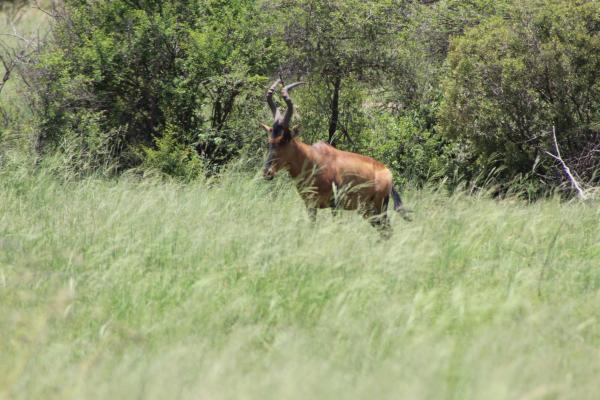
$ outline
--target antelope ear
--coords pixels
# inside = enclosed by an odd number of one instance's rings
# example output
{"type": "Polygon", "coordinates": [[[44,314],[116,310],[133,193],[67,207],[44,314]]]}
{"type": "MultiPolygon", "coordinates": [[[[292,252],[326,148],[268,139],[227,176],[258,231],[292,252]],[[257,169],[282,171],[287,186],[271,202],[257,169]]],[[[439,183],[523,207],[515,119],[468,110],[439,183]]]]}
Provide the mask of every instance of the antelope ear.
{"type": "Polygon", "coordinates": [[[292,133],[292,137],[295,137],[299,135],[300,133],[300,129],[299,125],[296,125],[291,128],[292,133]]]}
{"type": "Polygon", "coordinates": [[[260,127],[268,133],[272,133],[272,127],[269,126],[265,124],[261,123],[260,122],[260,127]]]}

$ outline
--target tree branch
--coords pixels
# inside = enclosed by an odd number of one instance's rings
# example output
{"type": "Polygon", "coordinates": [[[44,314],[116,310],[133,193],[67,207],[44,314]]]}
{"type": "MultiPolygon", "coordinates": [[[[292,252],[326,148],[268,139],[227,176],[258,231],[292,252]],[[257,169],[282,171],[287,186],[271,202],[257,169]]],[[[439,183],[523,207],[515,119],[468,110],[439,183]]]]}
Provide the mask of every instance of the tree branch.
{"type": "Polygon", "coordinates": [[[35,0],[33,6],[32,4],[32,8],[34,8],[49,16],[54,19],[57,19],[58,15],[42,8],[39,3],[39,0],[35,0]]]}
{"type": "Polygon", "coordinates": [[[556,160],[560,162],[562,166],[564,171],[572,185],[576,189],[578,196],[581,200],[586,200],[587,196],[585,192],[579,184],[575,178],[567,164],[564,161],[561,155],[556,135],[556,130],[554,125],[553,128],[553,139],[556,152],[556,155],[546,151],[544,152],[556,160]]]}
{"type": "Polygon", "coordinates": [[[6,83],[10,78],[12,72],[15,66],[16,62],[14,58],[10,59],[7,60],[1,52],[0,55],[0,62],[1,62],[4,69],[4,74],[1,80],[0,81],[0,95],[6,83]]]}

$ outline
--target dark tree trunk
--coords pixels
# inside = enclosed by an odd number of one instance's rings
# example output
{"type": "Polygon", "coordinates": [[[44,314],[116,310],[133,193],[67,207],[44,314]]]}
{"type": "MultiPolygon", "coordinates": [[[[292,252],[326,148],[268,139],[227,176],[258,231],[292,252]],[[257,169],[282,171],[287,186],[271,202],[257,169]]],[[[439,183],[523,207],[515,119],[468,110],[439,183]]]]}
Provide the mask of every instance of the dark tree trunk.
{"type": "Polygon", "coordinates": [[[337,75],[334,80],[334,89],[330,106],[331,112],[328,135],[328,141],[331,145],[335,147],[335,134],[337,130],[339,117],[339,94],[341,86],[341,76],[337,75]]]}
{"type": "Polygon", "coordinates": [[[236,97],[240,94],[240,84],[236,83],[233,88],[229,90],[225,89],[219,91],[213,106],[213,113],[211,127],[217,131],[222,130],[227,120],[233,109],[236,97]]]}

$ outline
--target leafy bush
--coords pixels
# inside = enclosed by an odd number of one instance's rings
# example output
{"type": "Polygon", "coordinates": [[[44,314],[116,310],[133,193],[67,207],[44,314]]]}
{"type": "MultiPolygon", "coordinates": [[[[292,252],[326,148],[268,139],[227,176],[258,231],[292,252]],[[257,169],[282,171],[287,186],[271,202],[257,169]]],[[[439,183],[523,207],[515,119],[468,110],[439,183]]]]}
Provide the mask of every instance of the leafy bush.
{"type": "Polygon", "coordinates": [[[426,128],[425,123],[417,115],[395,116],[388,113],[379,113],[374,115],[368,132],[364,135],[361,144],[361,151],[383,162],[391,168],[403,184],[411,183],[420,186],[427,182],[436,181],[452,176],[454,167],[456,149],[453,145],[438,134],[426,128]]]}
{"type": "Polygon", "coordinates": [[[204,173],[202,161],[196,151],[191,147],[180,144],[172,133],[168,133],[163,136],[155,139],[155,148],[145,146],[142,148],[144,161],[142,165],[143,169],[156,170],[167,175],[178,178],[185,181],[189,181],[199,177],[204,173]]]}
{"type": "Polygon", "coordinates": [[[554,185],[564,179],[554,160],[546,155],[544,151],[553,151],[552,126],[556,127],[559,142],[564,159],[589,182],[599,179],[594,173],[600,166],[600,154],[596,151],[600,138],[600,20],[600,3],[592,1],[539,0],[515,4],[503,16],[494,17],[453,40],[448,60],[449,73],[444,82],[444,98],[439,115],[439,128],[450,138],[464,140],[469,144],[473,163],[465,165],[473,175],[479,170],[503,167],[503,172],[497,176],[504,183],[519,175],[554,185]]]}
{"type": "Polygon", "coordinates": [[[242,143],[251,120],[254,116],[240,110],[235,102],[262,90],[268,73],[272,70],[280,49],[265,29],[268,15],[257,12],[258,2],[249,0],[223,1],[219,0],[193,1],[88,1],[67,0],[56,21],[51,49],[42,56],[36,72],[37,106],[41,121],[40,148],[53,148],[74,131],[84,141],[98,131],[123,133],[119,138],[119,151],[115,154],[117,165],[122,168],[140,163],[138,146],[152,146],[159,141],[168,126],[176,127],[178,142],[186,146],[194,144],[209,162],[224,163],[236,154],[242,143]],[[88,126],[83,116],[94,115],[93,123],[88,126]],[[246,123],[234,122],[237,118],[244,118],[246,123]]]}

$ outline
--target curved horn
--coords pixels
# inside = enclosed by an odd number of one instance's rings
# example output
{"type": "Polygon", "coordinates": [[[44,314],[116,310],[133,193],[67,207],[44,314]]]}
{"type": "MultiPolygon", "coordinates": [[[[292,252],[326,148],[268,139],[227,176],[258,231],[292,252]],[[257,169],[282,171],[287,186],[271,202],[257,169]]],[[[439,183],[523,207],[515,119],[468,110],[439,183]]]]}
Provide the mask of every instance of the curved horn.
{"type": "Polygon", "coordinates": [[[289,91],[296,87],[300,85],[305,84],[305,82],[295,82],[284,87],[281,93],[284,100],[287,106],[287,109],[283,118],[281,122],[284,127],[289,129],[289,124],[291,120],[294,110],[293,103],[289,95],[289,91]]]}
{"type": "Polygon", "coordinates": [[[278,109],[273,99],[273,95],[276,88],[281,82],[281,79],[277,79],[271,86],[267,92],[266,95],[266,99],[269,106],[275,119],[278,119],[278,109]]]}

